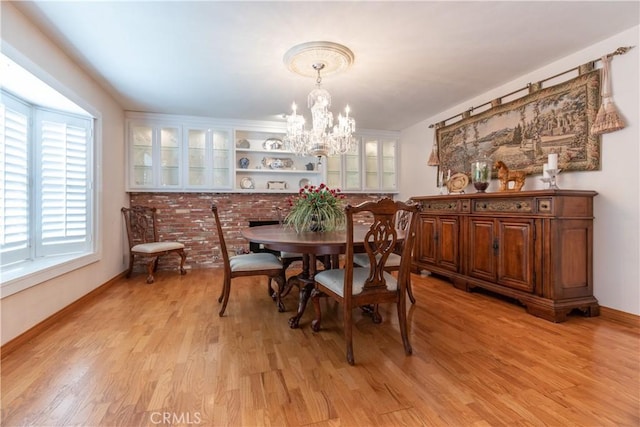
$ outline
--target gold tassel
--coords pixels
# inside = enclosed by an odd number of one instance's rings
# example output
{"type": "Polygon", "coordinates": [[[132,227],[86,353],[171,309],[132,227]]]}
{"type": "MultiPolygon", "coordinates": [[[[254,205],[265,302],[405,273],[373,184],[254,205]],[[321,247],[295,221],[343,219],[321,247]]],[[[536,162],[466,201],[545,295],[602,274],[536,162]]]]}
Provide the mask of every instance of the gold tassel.
{"type": "Polygon", "coordinates": [[[437,141],[437,131],[441,126],[442,128],[442,123],[438,123],[435,127],[433,135],[434,135],[432,147],[432,149],[429,157],[427,163],[428,166],[439,166],[440,163],[439,160],[437,141]]]}
{"type": "Polygon", "coordinates": [[[602,103],[599,109],[594,122],[592,125],[590,130],[593,135],[597,135],[616,131],[625,127],[626,125],[619,113],[614,103],[611,95],[610,76],[610,67],[611,55],[602,56],[601,60],[603,64],[602,79],[602,103]]]}
{"type": "Polygon", "coordinates": [[[615,105],[611,99],[607,97],[600,107],[595,120],[591,128],[591,133],[595,135],[613,132],[624,128],[626,125],[619,113],[615,105]]]}
{"type": "Polygon", "coordinates": [[[439,166],[439,160],[438,156],[437,143],[434,141],[430,155],[428,160],[427,163],[428,166],[439,166]]]}

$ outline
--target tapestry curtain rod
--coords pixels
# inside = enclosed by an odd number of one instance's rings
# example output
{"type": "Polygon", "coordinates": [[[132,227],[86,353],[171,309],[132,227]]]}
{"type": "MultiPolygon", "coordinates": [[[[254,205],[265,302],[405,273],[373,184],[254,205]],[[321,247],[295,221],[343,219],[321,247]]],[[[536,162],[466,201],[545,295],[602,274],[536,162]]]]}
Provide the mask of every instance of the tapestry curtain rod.
{"type": "MultiPolygon", "coordinates": [[[[427,127],[432,128],[439,126],[444,126],[446,122],[457,117],[460,117],[475,110],[491,104],[496,100],[492,100],[471,108],[434,124],[431,124],[427,127]]],[[[570,69],[547,78],[539,81],[534,84],[539,85],[545,82],[574,71],[578,70],[585,65],[592,65],[602,60],[599,58],[570,69]]],[[[619,47],[613,52],[606,55],[606,57],[610,58],[616,55],[620,55],[624,54],[635,46],[629,46],[625,47],[619,47]]],[[[513,95],[526,89],[532,87],[533,83],[529,83],[524,87],[516,90],[495,99],[498,100],[513,95]]]]}

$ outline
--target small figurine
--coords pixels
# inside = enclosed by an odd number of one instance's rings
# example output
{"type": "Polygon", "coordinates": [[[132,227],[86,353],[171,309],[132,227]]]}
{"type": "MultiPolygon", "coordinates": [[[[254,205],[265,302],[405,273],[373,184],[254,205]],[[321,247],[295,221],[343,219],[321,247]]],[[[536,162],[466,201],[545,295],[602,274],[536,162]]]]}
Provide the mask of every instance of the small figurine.
{"type": "Polygon", "coordinates": [[[525,181],[525,173],[522,171],[510,171],[504,162],[500,161],[496,161],[493,168],[498,170],[498,177],[500,184],[499,191],[520,191],[524,185],[525,181]],[[512,189],[509,188],[509,182],[514,181],[514,188],[512,189]]]}

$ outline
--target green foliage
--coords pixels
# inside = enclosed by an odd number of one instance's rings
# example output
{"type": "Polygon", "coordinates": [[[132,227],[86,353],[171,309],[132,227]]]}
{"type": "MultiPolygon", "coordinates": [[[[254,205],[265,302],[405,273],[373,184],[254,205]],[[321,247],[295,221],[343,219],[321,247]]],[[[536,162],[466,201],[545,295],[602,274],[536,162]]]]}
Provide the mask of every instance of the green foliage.
{"type": "Polygon", "coordinates": [[[330,231],[345,228],[346,220],[343,205],[344,196],[339,189],[331,189],[323,183],[318,186],[308,185],[301,188],[297,196],[289,200],[291,209],[284,221],[285,224],[294,228],[296,232],[311,231],[330,231]]]}

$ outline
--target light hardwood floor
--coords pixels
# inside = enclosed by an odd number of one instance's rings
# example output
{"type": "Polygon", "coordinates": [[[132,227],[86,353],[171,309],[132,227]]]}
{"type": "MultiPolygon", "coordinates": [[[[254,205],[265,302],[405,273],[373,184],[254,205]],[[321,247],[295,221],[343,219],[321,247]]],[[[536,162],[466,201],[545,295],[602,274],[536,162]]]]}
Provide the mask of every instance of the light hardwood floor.
{"type": "Polygon", "coordinates": [[[235,279],[226,315],[218,318],[221,270],[195,270],[182,277],[175,272],[158,272],[155,283],[147,286],[144,273],[120,281],[1,359],[2,426],[195,426],[419,426],[638,426],[640,422],[640,343],[638,325],[620,322],[610,315],[591,318],[571,315],[567,322],[556,324],[528,315],[522,307],[494,296],[457,290],[448,283],[433,278],[413,276],[414,292],[418,301],[408,312],[413,355],[405,357],[398,330],[395,306],[381,307],[384,322],[376,326],[367,315],[355,314],[354,342],[356,366],[346,364],[339,306],[325,301],[322,332],[311,332],[312,307],[305,313],[299,330],[289,329],[287,321],[296,304],[297,292],[293,291],[285,300],[288,311],[280,314],[266,292],[266,278],[235,279]]]}

